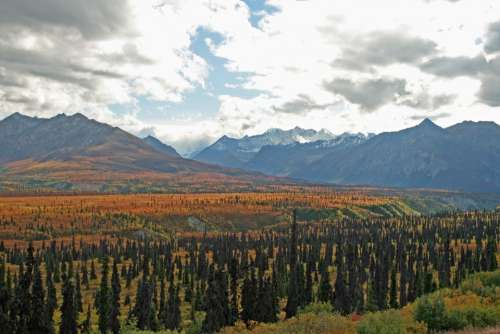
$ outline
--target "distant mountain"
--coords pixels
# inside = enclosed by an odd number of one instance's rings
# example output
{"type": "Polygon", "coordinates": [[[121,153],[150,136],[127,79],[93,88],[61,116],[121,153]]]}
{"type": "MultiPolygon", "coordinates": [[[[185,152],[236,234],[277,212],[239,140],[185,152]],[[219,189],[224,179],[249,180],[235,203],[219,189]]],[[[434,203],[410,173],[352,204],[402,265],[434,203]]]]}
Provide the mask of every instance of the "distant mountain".
{"type": "Polygon", "coordinates": [[[170,146],[165,144],[156,138],[150,135],[144,138],[143,137],[143,141],[158,151],[161,152],[165,153],[165,154],[180,158],[181,156],[174,148],[170,146]]]}
{"type": "Polygon", "coordinates": [[[272,179],[258,174],[220,167],[182,158],[170,147],[153,138],[140,139],[118,128],[89,119],[81,114],[68,115],[61,114],[49,119],[33,118],[16,113],[0,121],[0,189],[12,183],[32,186],[45,185],[74,189],[102,190],[103,188],[120,191],[146,184],[150,186],[140,188],[146,191],[150,189],[179,189],[183,191],[191,185],[202,188],[204,184],[211,184],[219,187],[226,184],[250,185],[254,182],[266,182],[272,179]]]}
{"type": "Polygon", "coordinates": [[[322,130],[318,131],[298,127],[288,130],[283,130],[274,128],[269,130],[262,134],[253,136],[246,136],[240,139],[231,138],[226,136],[222,137],[213,144],[200,152],[193,157],[195,160],[227,167],[235,167],[240,168],[245,166],[264,146],[285,145],[300,143],[306,143],[321,140],[329,140],[336,137],[326,130],[322,130]]]}
{"type": "Polygon", "coordinates": [[[308,143],[296,143],[285,145],[269,145],[265,146],[249,161],[242,166],[250,170],[259,171],[271,175],[285,176],[294,175],[305,169],[311,164],[329,154],[338,150],[355,146],[360,144],[369,139],[372,135],[345,133],[328,140],[320,140],[308,143]]]}
{"type": "Polygon", "coordinates": [[[336,150],[313,162],[302,169],[294,171],[290,176],[315,181],[343,184],[450,189],[479,192],[500,192],[500,126],[491,122],[466,122],[444,129],[427,119],[417,126],[401,131],[377,135],[361,144],[336,150]]]}

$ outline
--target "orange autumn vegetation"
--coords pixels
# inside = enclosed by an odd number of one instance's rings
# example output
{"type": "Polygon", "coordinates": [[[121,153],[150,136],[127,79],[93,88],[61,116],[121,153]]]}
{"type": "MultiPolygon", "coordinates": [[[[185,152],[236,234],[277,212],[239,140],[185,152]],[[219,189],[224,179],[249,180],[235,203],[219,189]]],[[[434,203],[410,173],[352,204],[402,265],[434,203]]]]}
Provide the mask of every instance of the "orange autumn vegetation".
{"type": "Polygon", "coordinates": [[[390,197],[377,197],[369,195],[362,190],[346,192],[338,192],[328,188],[311,187],[311,188],[291,188],[286,191],[261,193],[252,192],[234,193],[172,194],[89,195],[12,196],[0,197],[0,239],[5,241],[12,240],[41,240],[69,238],[73,235],[111,235],[115,232],[129,230],[152,229],[156,231],[203,231],[204,226],[193,226],[191,219],[195,219],[194,223],[208,224],[211,229],[237,230],[243,228],[258,228],[278,223],[285,220],[292,208],[332,209],[350,207],[366,207],[386,204],[396,200],[390,197]]]}

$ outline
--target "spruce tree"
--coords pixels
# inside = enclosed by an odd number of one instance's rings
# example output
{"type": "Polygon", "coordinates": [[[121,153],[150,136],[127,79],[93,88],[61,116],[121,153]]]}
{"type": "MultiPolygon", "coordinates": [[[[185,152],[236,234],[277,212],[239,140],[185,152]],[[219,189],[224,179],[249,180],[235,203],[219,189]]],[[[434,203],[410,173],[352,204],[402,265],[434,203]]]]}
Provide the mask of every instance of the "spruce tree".
{"type": "Polygon", "coordinates": [[[318,290],[318,301],[325,303],[330,301],[332,297],[332,289],[328,272],[326,268],[323,268],[322,271],[320,280],[320,284],[318,290]]]}
{"type": "Polygon", "coordinates": [[[398,308],[397,283],[397,272],[396,268],[393,268],[391,272],[390,284],[389,303],[390,308],[394,309],[398,308]]]}
{"type": "Polygon", "coordinates": [[[53,317],[54,313],[57,308],[57,300],[56,289],[53,282],[52,277],[49,272],[47,275],[47,315],[49,319],[53,319],[53,317]]]}
{"type": "Polygon", "coordinates": [[[77,311],[75,308],[75,289],[73,285],[72,280],[66,275],[63,280],[63,292],[62,290],[63,301],[60,309],[61,311],[61,320],[59,330],[60,334],[77,334],[77,311]]]}
{"type": "Polygon", "coordinates": [[[333,298],[333,305],[336,310],[340,313],[344,315],[348,314],[350,310],[350,307],[347,294],[347,290],[345,281],[344,277],[344,273],[343,256],[342,249],[339,242],[337,246],[336,265],[336,274],[337,274],[334,287],[333,298]]]}
{"type": "Polygon", "coordinates": [[[290,271],[288,287],[287,302],[285,309],[287,319],[292,317],[296,315],[299,304],[299,294],[298,279],[299,265],[297,262],[297,230],[296,211],[294,208],[293,213],[291,232],[290,249],[290,258],[289,263],[290,271]]]}
{"type": "Polygon", "coordinates": [[[227,279],[222,271],[217,270],[214,274],[210,274],[209,283],[206,296],[206,316],[202,324],[202,329],[203,333],[214,333],[218,331],[223,327],[228,324],[230,316],[229,313],[229,301],[227,297],[227,283],[223,282],[227,279]]]}
{"type": "Polygon", "coordinates": [[[111,280],[111,298],[110,323],[110,328],[113,334],[120,334],[120,323],[119,319],[120,313],[120,295],[121,291],[120,276],[118,272],[116,261],[113,264],[113,268],[111,280]]]}
{"type": "Polygon", "coordinates": [[[44,289],[41,274],[38,265],[34,268],[34,279],[32,288],[31,299],[31,312],[29,326],[29,333],[38,334],[49,333],[53,333],[53,329],[52,318],[49,322],[49,317],[45,301],[44,289]]]}
{"type": "Polygon", "coordinates": [[[96,303],[98,318],[98,326],[100,334],[106,334],[109,327],[111,306],[110,303],[111,298],[110,297],[111,293],[109,288],[108,279],[108,270],[109,272],[108,263],[108,258],[104,257],[102,260],[101,279],[100,285],[98,290],[96,294],[96,303]]]}
{"type": "Polygon", "coordinates": [[[256,297],[255,293],[256,291],[256,287],[254,275],[253,271],[247,274],[244,280],[242,288],[241,305],[242,310],[241,313],[241,319],[248,325],[251,320],[255,320],[255,313],[256,297]]]}
{"type": "Polygon", "coordinates": [[[175,330],[179,328],[181,320],[180,305],[179,288],[175,286],[174,282],[170,282],[168,299],[167,306],[167,315],[165,325],[166,329],[175,330]]]}

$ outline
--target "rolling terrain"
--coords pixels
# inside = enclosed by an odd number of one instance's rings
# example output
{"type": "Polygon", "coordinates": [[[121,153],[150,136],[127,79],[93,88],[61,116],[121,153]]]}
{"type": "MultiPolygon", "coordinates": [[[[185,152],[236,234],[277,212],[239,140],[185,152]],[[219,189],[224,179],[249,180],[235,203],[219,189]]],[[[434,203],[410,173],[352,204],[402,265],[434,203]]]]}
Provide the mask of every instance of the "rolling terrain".
{"type": "Polygon", "coordinates": [[[347,133],[327,139],[301,141],[296,138],[288,138],[289,142],[277,143],[270,140],[263,145],[262,141],[265,135],[236,139],[224,137],[194,158],[223,166],[233,165],[249,170],[262,172],[268,174],[313,182],[346,185],[409,188],[429,188],[471,192],[492,193],[500,193],[500,126],[493,122],[463,122],[447,128],[441,128],[430,120],[426,119],[416,126],[396,132],[387,132],[375,135],[351,134],[347,133]],[[244,158],[241,152],[251,138],[259,138],[261,146],[246,151],[244,158]]]}
{"type": "Polygon", "coordinates": [[[212,165],[182,158],[173,149],[151,137],[142,140],[118,128],[89,119],[80,114],[68,116],[62,114],[49,119],[34,118],[15,113],[0,122],[0,192],[13,191],[42,191],[46,190],[69,191],[131,192],[136,191],[185,191],[187,187],[195,191],[199,188],[217,190],[223,190],[224,185],[243,189],[277,180],[267,176],[212,165]]]}

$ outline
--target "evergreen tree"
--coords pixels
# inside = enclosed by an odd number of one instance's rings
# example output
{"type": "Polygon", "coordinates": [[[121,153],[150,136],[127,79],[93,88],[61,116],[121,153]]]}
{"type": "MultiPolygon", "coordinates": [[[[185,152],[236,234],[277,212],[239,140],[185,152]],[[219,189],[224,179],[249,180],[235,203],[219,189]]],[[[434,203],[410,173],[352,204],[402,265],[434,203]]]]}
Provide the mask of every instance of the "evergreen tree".
{"type": "Polygon", "coordinates": [[[244,322],[248,325],[251,320],[255,320],[255,310],[257,302],[255,293],[257,288],[257,286],[254,272],[252,269],[251,273],[247,274],[244,280],[242,288],[241,306],[242,308],[241,317],[244,322]]]}
{"type": "Polygon", "coordinates": [[[325,303],[330,301],[332,298],[332,289],[328,272],[326,268],[323,268],[322,271],[320,280],[320,284],[318,290],[318,301],[325,303]]]}
{"type": "Polygon", "coordinates": [[[108,261],[107,257],[102,258],[101,280],[100,285],[98,290],[96,294],[96,303],[98,318],[98,326],[100,334],[106,334],[108,330],[110,322],[110,313],[111,309],[110,300],[110,291],[108,281],[108,272],[109,270],[108,265],[108,261]]]}
{"type": "Polygon", "coordinates": [[[113,264],[113,268],[111,280],[111,299],[110,322],[110,328],[113,334],[120,334],[120,323],[119,319],[120,311],[120,295],[121,291],[120,276],[118,272],[116,261],[113,264]]]}
{"type": "Polygon", "coordinates": [[[288,288],[287,303],[285,309],[286,314],[286,318],[290,318],[296,315],[299,304],[299,294],[298,279],[299,265],[297,262],[297,231],[296,210],[293,210],[293,217],[291,230],[290,251],[290,259],[289,263],[290,271],[288,288]]]}
{"type": "Polygon", "coordinates": [[[397,272],[396,268],[393,268],[391,272],[390,284],[389,303],[390,308],[394,309],[398,308],[397,283],[397,272]]]}
{"type": "Polygon", "coordinates": [[[224,281],[228,280],[222,271],[217,270],[215,273],[210,275],[208,288],[205,300],[206,302],[206,316],[202,324],[202,331],[205,333],[214,333],[218,331],[223,327],[228,324],[230,319],[229,308],[229,301],[227,297],[227,285],[224,281]]]}
{"type": "Polygon", "coordinates": [[[167,315],[165,325],[166,329],[175,330],[179,328],[181,320],[180,306],[179,287],[176,288],[174,282],[170,282],[169,291],[169,296],[167,304],[167,315]]]}
{"type": "Polygon", "coordinates": [[[51,276],[49,272],[47,275],[47,315],[49,319],[53,319],[53,317],[54,313],[57,308],[57,300],[56,289],[55,287],[52,278],[52,274],[51,276]]]}
{"type": "Polygon", "coordinates": [[[63,292],[62,290],[63,301],[60,309],[61,311],[61,320],[59,330],[60,334],[77,334],[77,311],[75,308],[75,289],[73,285],[72,280],[66,275],[63,280],[63,292]]]}
{"type": "Polygon", "coordinates": [[[37,264],[34,271],[34,280],[32,288],[31,311],[29,326],[29,333],[38,334],[53,333],[52,317],[49,321],[49,315],[46,308],[44,290],[41,273],[37,264]]]}
{"type": "Polygon", "coordinates": [[[337,246],[336,265],[336,274],[337,274],[334,288],[333,299],[333,305],[335,309],[339,312],[344,315],[349,313],[350,307],[348,299],[346,286],[344,278],[344,273],[343,256],[342,249],[339,242],[337,246]]]}

